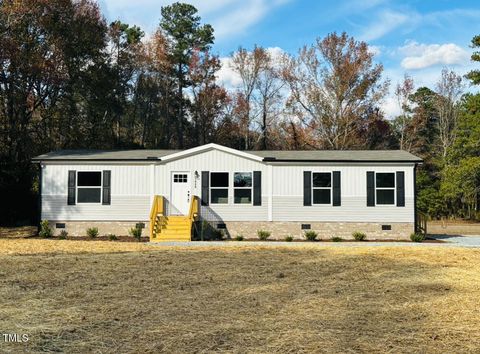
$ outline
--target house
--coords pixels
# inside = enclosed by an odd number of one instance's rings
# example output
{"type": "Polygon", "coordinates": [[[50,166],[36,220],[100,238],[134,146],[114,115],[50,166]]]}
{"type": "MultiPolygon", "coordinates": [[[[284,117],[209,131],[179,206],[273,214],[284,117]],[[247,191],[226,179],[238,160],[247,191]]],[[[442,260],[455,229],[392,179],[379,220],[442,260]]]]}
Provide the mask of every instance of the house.
{"type": "Polygon", "coordinates": [[[274,238],[282,239],[289,234],[300,239],[307,229],[316,230],[323,239],[335,236],[350,238],[353,231],[365,232],[370,239],[408,239],[416,226],[415,170],[421,159],[405,151],[398,150],[374,151],[241,151],[215,144],[208,144],[183,151],[165,150],[138,150],[120,151],[64,150],[47,153],[32,160],[40,165],[41,197],[41,218],[50,222],[57,235],[64,228],[72,235],[84,235],[88,227],[97,226],[101,235],[109,233],[124,235],[134,226],[145,227],[154,241],[169,240],[189,240],[199,221],[215,229],[223,229],[230,238],[240,234],[246,237],[255,237],[258,229],[269,230],[274,238]]]}

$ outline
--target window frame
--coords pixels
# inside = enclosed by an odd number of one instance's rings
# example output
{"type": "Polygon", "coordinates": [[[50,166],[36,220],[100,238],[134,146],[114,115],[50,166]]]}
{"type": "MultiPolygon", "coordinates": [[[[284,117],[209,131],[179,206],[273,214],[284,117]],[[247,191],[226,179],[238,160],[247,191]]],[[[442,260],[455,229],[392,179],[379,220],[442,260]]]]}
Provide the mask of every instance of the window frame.
{"type": "Polygon", "coordinates": [[[253,172],[254,171],[234,171],[232,174],[232,178],[233,198],[233,204],[236,205],[242,205],[244,206],[253,205],[254,182],[253,172]],[[235,174],[238,173],[249,173],[251,176],[251,186],[249,187],[235,187],[235,174]],[[238,189],[243,189],[247,190],[249,189],[251,193],[250,202],[251,203],[235,203],[235,190],[238,189]]]}
{"type": "Polygon", "coordinates": [[[210,171],[209,174],[209,204],[212,205],[230,205],[230,198],[229,200],[230,192],[230,182],[229,184],[230,178],[230,172],[228,171],[210,171]],[[229,185],[225,187],[212,187],[212,174],[214,174],[215,173],[226,173],[227,175],[227,180],[229,185]],[[226,189],[227,191],[227,202],[225,203],[217,203],[212,201],[212,189],[226,189]]]}
{"type": "Polygon", "coordinates": [[[75,200],[76,204],[98,204],[102,205],[102,201],[103,195],[102,191],[103,185],[103,171],[93,170],[88,170],[78,171],[77,169],[76,173],[75,190],[75,200]],[[87,188],[91,189],[92,188],[96,188],[100,190],[100,198],[99,202],[83,202],[78,200],[79,193],[79,189],[87,189],[87,188]],[[81,173],[100,173],[100,185],[98,186],[80,186],[78,185],[79,179],[79,174],[81,173]]]}
{"type": "Polygon", "coordinates": [[[375,206],[381,206],[379,207],[385,206],[387,207],[392,206],[396,206],[396,199],[397,201],[396,190],[397,185],[396,176],[396,172],[388,172],[390,171],[384,172],[379,172],[375,171],[374,180],[374,188],[375,206]],[[393,190],[393,203],[387,203],[389,204],[383,203],[379,204],[377,201],[377,190],[393,190]],[[393,176],[393,187],[377,187],[377,174],[392,174],[393,176]]]}
{"type": "Polygon", "coordinates": [[[332,206],[333,204],[333,171],[312,171],[311,176],[311,198],[312,206],[332,206]],[[330,191],[330,203],[314,203],[314,190],[316,189],[329,189],[330,191]],[[330,174],[330,182],[331,186],[329,187],[314,187],[313,178],[314,178],[314,174],[321,174],[319,173],[330,174]]]}

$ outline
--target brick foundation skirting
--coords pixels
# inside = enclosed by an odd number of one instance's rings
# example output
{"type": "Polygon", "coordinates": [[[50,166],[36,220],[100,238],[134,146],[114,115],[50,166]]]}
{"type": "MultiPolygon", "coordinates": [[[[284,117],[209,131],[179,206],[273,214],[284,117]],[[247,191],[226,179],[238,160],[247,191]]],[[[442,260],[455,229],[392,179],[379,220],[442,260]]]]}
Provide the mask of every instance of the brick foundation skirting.
{"type": "Polygon", "coordinates": [[[99,236],[102,236],[110,234],[114,234],[117,236],[128,236],[130,229],[135,227],[137,223],[145,223],[145,228],[143,231],[142,236],[149,236],[149,222],[141,221],[136,222],[134,221],[48,221],[53,231],[55,236],[58,236],[62,230],[66,230],[68,232],[68,236],[87,236],[86,232],[87,228],[97,227],[99,232],[99,236]],[[65,228],[58,228],[56,224],[65,224],[65,228]]]}
{"type": "MultiPolygon", "coordinates": [[[[297,239],[304,239],[304,232],[307,230],[302,230],[302,224],[310,225],[310,230],[317,232],[319,239],[329,239],[335,236],[341,237],[345,239],[352,239],[352,232],[357,231],[363,232],[367,235],[367,239],[400,240],[409,240],[410,234],[414,232],[414,223],[370,223],[348,222],[243,222],[224,221],[226,228],[225,232],[227,237],[233,238],[241,234],[245,238],[257,238],[257,230],[266,230],[271,232],[271,239],[276,239],[281,240],[290,235],[297,239]],[[390,225],[392,230],[382,230],[382,225],[390,225]]],[[[62,228],[57,228],[55,224],[65,224],[65,229],[69,236],[86,236],[86,229],[92,227],[97,227],[99,231],[99,237],[111,233],[121,237],[130,234],[127,232],[137,224],[133,221],[50,221],[50,225],[56,236],[60,234],[62,228]]],[[[138,221],[145,224],[145,228],[142,235],[149,236],[149,222],[138,221]]],[[[212,226],[216,227],[216,223],[212,226]]]]}
{"type": "Polygon", "coordinates": [[[414,223],[370,223],[348,222],[251,222],[224,222],[226,226],[226,231],[227,237],[235,238],[237,235],[241,235],[245,238],[257,238],[257,230],[266,230],[271,232],[270,239],[283,239],[290,234],[296,239],[304,239],[304,232],[308,230],[302,230],[302,224],[310,225],[310,229],[318,233],[318,239],[329,239],[335,236],[353,240],[352,233],[356,231],[365,233],[368,239],[391,240],[410,240],[410,234],[414,232],[414,223]],[[391,230],[382,230],[382,225],[390,225],[391,230]]]}

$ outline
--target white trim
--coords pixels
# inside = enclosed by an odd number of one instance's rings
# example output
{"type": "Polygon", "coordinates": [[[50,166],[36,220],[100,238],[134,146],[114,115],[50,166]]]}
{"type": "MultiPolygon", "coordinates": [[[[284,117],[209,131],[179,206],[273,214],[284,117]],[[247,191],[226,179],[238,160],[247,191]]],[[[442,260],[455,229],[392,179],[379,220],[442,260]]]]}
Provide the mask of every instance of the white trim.
{"type": "Polygon", "coordinates": [[[253,206],[254,188],[254,182],[253,171],[236,171],[232,172],[232,197],[233,205],[253,206]],[[235,187],[234,182],[235,184],[235,174],[237,173],[241,173],[239,174],[248,173],[251,175],[251,181],[252,185],[249,187],[235,187]],[[235,203],[235,190],[237,189],[241,189],[250,190],[250,203],[235,203]]]}
{"type": "Polygon", "coordinates": [[[102,199],[103,179],[103,171],[91,170],[84,170],[78,171],[77,169],[76,173],[75,188],[75,204],[102,204],[102,199]],[[78,199],[78,190],[81,189],[88,189],[86,188],[93,189],[91,188],[99,189],[100,191],[100,201],[98,202],[79,202],[78,199]],[[84,172],[91,173],[89,172],[96,173],[100,173],[100,185],[98,186],[78,186],[79,177],[78,176],[79,173],[86,173],[84,172]]]}
{"type": "Polygon", "coordinates": [[[331,171],[312,171],[311,176],[311,187],[312,193],[311,191],[312,202],[312,206],[333,206],[333,172],[331,171]],[[319,173],[330,174],[330,187],[314,187],[313,182],[313,175],[316,174],[321,174],[319,173]],[[330,190],[330,203],[314,203],[314,193],[313,193],[315,189],[320,190],[330,190]]]}
{"type": "Polygon", "coordinates": [[[267,188],[268,198],[268,206],[267,204],[268,210],[268,221],[273,221],[273,169],[272,165],[268,165],[267,170],[267,178],[268,184],[267,188]]]}
{"type": "MultiPolygon", "coordinates": [[[[171,215],[175,215],[173,214],[172,214],[173,196],[174,180],[174,176],[175,174],[180,175],[187,175],[187,178],[188,192],[187,198],[188,196],[188,205],[190,205],[190,201],[192,197],[192,182],[191,177],[192,173],[189,171],[180,171],[174,170],[176,171],[170,171],[170,178],[169,187],[170,191],[169,198],[169,207],[168,214],[171,215]]],[[[187,209],[187,214],[183,214],[181,215],[186,215],[188,214],[188,210],[187,209]]],[[[184,183],[182,182],[176,182],[179,183],[184,183]]]]}
{"type": "Polygon", "coordinates": [[[170,161],[182,158],[201,153],[206,151],[213,150],[217,150],[232,154],[238,156],[257,161],[263,161],[263,157],[261,157],[241,151],[223,146],[217,144],[211,143],[204,145],[200,146],[179,152],[168,155],[161,158],[161,163],[170,161]]]}
{"type": "Polygon", "coordinates": [[[153,165],[150,165],[150,195],[151,199],[150,204],[152,205],[154,200],[155,194],[155,165],[151,164],[153,165]]]}
{"type": "Polygon", "coordinates": [[[230,200],[230,196],[232,192],[233,194],[233,183],[231,186],[230,181],[230,176],[231,172],[229,171],[209,171],[209,205],[231,205],[230,200]],[[226,187],[212,187],[212,173],[225,173],[227,174],[228,186],[226,187]],[[227,203],[212,203],[212,188],[215,189],[227,189],[227,203]]]}
{"type": "Polygon", "coordinates": [[[397,205],[396,200],[397,202],[396,189],[396,171],[392,172],[379,172],[375,171],[374,178],[374,186],[375,186],[374,190],[375,206],[383,207],[386,206],[395,206],[397,205]],[[393,174],[394,178],[393,179],[394,183],[393,187],[378,187],[377,189],[376,180],[377,182],[376,175],[380,173],[383,174],[393,174]],[[383,204],[378,204],[377,201],[377,190],[393,190],[393,192],[394,198],[393,203],[383,204]]]}

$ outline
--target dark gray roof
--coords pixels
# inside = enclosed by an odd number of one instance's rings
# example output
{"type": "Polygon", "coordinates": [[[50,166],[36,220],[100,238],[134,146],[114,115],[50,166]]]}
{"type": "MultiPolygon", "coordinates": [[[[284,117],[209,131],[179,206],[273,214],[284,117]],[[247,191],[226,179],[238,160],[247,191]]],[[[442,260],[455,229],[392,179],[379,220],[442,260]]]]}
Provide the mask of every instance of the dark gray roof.
{"type": "MultiPolygon", "coordinates": [[[[420,162],[423,160],[407,151],[399,150],[311,150],[305,151],[283,150],[270,151],[245,151],[245,152],[264,158],[265,161],[285,161],[290,162],[301,161],[316,162],[314,161],[337,162],[420,162]]],[[[59,150],[40,155],[31,160],[35,162],[44,161],[73,161],[78,160],[83,161],[134,161],[161,160],[161,158],[181,151],[182,150],[73,150],[59,150]]]]}
{"type": "Polygon", "coordinates": [[[138,149],[136,150],[62,150],[54,151],[35,157],[32,161],[55,160],[63,161],[70,160],[75,160],[106,161],[139,160],[139,161],[155,159],[161,159],[161,157],[175,153],[181,150],[142,150],[138,149]]]}
{"type": "Polygon", "coordinates": [[[279,150],[275,151],[249,151],[253,154],[265,158],[272,158],[272,160],[287,161],[369,161],[387,162],[390,161],[421,162],[422,159],[404,150],[307,150],[303,151],[289,150],[279,150]]]}

